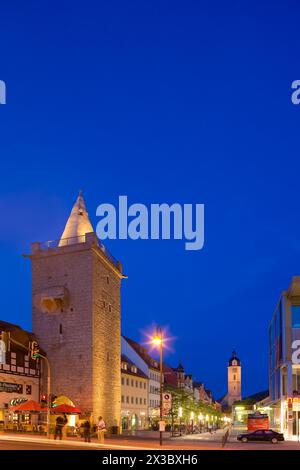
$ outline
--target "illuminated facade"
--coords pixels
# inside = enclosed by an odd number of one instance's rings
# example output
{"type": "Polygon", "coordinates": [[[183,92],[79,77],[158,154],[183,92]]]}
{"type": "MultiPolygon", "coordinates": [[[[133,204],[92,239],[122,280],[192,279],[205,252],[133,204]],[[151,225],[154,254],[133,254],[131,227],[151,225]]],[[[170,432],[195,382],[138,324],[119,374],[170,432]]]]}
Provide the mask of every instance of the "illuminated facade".
{"type": "Polygon", "coordinates": [[[296,439],[300,433],[299,419],[300,421],[300,365],[293,362],[293,344],[297,344],[300,339],[300,277],[293,277],[291,284],[288,290],[283,292],[275,309],[269,328],[269,382],[270,396],[269,405],[274,409],[274,414],[273,427],[277,427],[290,439],[296,439]]]}
{"type": "Polygon", "coordinates": [[[148,427],[148,384],[149,380],[146,374],[141,371],[129,358],[122,354],[121,361],[121,408],[122,430],[131,430],[144,429],[148,427]]]}
{"type": "Polygon", "coordinates": [[[97,238],[90,223],[83,199],[80,193],[72,210],[61,239],[55,242],[33,243],[30,257],[32,264],[32,313],[33,329],[38,338],[40,344],[47,353],[51,366],[52,393],[57,396],[66,395],[75,405],[80,407],[84,416],[89,417],[96,423],[99,415],[103,416],[108,427],[120,427],[121,398],[120,349],[120,288],[122,276],[122,266],[109,253],[97,238]]]}
{"type": "Polygon", "coordinates": [[[150,356],[147,349],[136,342],[127,337],[122,336],[121,343],[122,353],[135,363],[144,374],[149,378],[148,395],[148,413],[149,419],[158,419],[159,415],[160,399],[160,370],[158,361],[150,356]]]}
{"type": "Polygon", "coordinates": [[[29,415],[24,414],[19,416],[10,412],[10,406],[14,406],[26,401],[31,400],[39,401],[39,386],[40,372],[39,361],[31,360],[28,354],[28,348],[29,342],[35,339],[34,335],[24,330],[20,327],[6,322],[0,321],[0,332],[4,331],[10,333],[11,339],[17,341],[21,346],[10,343],[10,350],[5,350],[0,365],[0,423],[9,429],[19,429],[22,425],[25,429],[29,421],[29,415]]]}

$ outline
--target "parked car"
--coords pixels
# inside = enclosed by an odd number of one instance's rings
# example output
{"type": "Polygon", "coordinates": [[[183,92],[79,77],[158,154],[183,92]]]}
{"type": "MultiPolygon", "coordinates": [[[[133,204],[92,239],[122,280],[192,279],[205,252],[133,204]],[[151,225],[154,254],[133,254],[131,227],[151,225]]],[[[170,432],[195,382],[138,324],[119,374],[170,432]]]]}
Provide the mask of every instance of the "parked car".
{"type": "Polygon", "coordinates": [[[256,431],[248,433],[237,435],[237,439],[242,442],[255,441],[266,441],[271,442],[275,444],[280,441],[284,441],[284,437],[282,433],[278,433],[272,430],[256,430],[256,431]]]}

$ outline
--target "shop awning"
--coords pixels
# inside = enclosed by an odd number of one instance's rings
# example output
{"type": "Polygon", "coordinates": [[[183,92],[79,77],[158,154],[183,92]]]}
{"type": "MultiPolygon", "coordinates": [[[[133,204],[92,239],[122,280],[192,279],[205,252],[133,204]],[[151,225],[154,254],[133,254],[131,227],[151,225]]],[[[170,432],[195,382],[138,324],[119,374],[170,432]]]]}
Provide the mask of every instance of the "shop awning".
{"type": "Polygon", "coordinates": [[[66,404],[62,404],[52,408],[51,412],[57,414],[81,414],[81,412],[80,408],[66,404]]]}
{"type": "Polygon", "coordinates": [[[10,408],[12,411],[17,412],[39,412],[44,411],[44,408],[37,402],[33,400],[29,400],[29,401],[23,403],[17,406],[14,406],[10,408]]]}

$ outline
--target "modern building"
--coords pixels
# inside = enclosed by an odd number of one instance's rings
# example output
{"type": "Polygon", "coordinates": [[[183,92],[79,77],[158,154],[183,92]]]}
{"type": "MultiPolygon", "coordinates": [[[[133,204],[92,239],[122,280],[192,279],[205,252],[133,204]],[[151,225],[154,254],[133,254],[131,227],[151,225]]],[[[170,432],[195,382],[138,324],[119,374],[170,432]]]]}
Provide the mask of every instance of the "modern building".
{"type": "Polygon", "coordinates": [[[51,366],[51,375],[52,393],[58,397],[62,395],[68,397],[70,402],[81,408],[83,417],[89,417],[95,423],[99,415],[103,416],[109,428],[120,426],[121,404],[120,289],[123,276],[121,263],[115,260],[97,238],[88,216],[81,192],[75,203],[60,239],[54,242],[32,243],[32,250],[30,256],[32,271],[32,317],[33,329],[41,346],[47,353],[51,366]]]}
{"type": "Polygon", "coordinates": [[[269,399],[269,390],[265,390],[248,396],[243,399],[239,401],[235,401],[232,406],[232,420],[234,424],[241,426],[247,426],[248,415],[255,413],[268,414],[271,423],[273,416],[272,418],[271,408],[266,405],[269,399]]]}
{"type": "Polygon", "coordinates": [[[129,358],[149,379],[148,392],[148,401],[149,409],[148,414],[150,422],[158,419],[160,412],[160,367],[159,362],[150,355],[147,349],[131,339],[125,336],[122,336],[121,345],[122,354],[129,358]]]}
{"type": "Polygon", "coordinates": [[[268,405],[272,407],[273,411],[273,420],[272,427],[278,427],[290,439],[297,439],[300,434],[300,428],[299,424],[300,416],[300,366],[299,362],[300,352],[300,276],[292,278],[291,284],[287,291],[283,291],[275,309],[269,328],[269,381],[270,397],[268,405]]]}
{"type": "Polygon", "coordinates": [[[26,414],[18,415],[10,412],[10,407],[15,406],[29,400],[40,401],[40,362],[30,358],[28,351],[29,343],[36,340],[35,336],[29,332],[16,325],[2,321],[0,321],[0,333],[5,332],[10,335],[10,346],[1,341],[0,380],[0,422],[9,428],[24,426],[29,425],[30,415],[26,414]]]}
{"type": "Polygon", "coordinates": [[[148,400],[148,387],[149,379],[147,375],[143,372],[126,356],[122,354],[121,359],[121,410],[122,430],[135,430],[146,429],[148,426],[148,413],[149,409],[148,400]]]}

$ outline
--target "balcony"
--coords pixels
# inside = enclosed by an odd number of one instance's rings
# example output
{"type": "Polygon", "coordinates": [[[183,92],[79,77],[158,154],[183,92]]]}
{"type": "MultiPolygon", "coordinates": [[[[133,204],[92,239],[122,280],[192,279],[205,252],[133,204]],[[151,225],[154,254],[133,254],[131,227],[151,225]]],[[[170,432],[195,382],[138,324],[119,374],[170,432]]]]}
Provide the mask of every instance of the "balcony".
{"type": "Polygon", "coordinates": [[[86,244],[89,246],[94,246],[98,248],[105,256],[111,264],[115,267],[122,273],[122,266],[121,262],[116,259],[102,243],[97,237],[94,232],[90,232],[80,236],[48,241],[44,242],[35,242],[31,244],[32,252],[33,255],[42,252],[46,252],[49,250],[60,249],[64,248],[73,247],[77,245],[86,244]]]}

